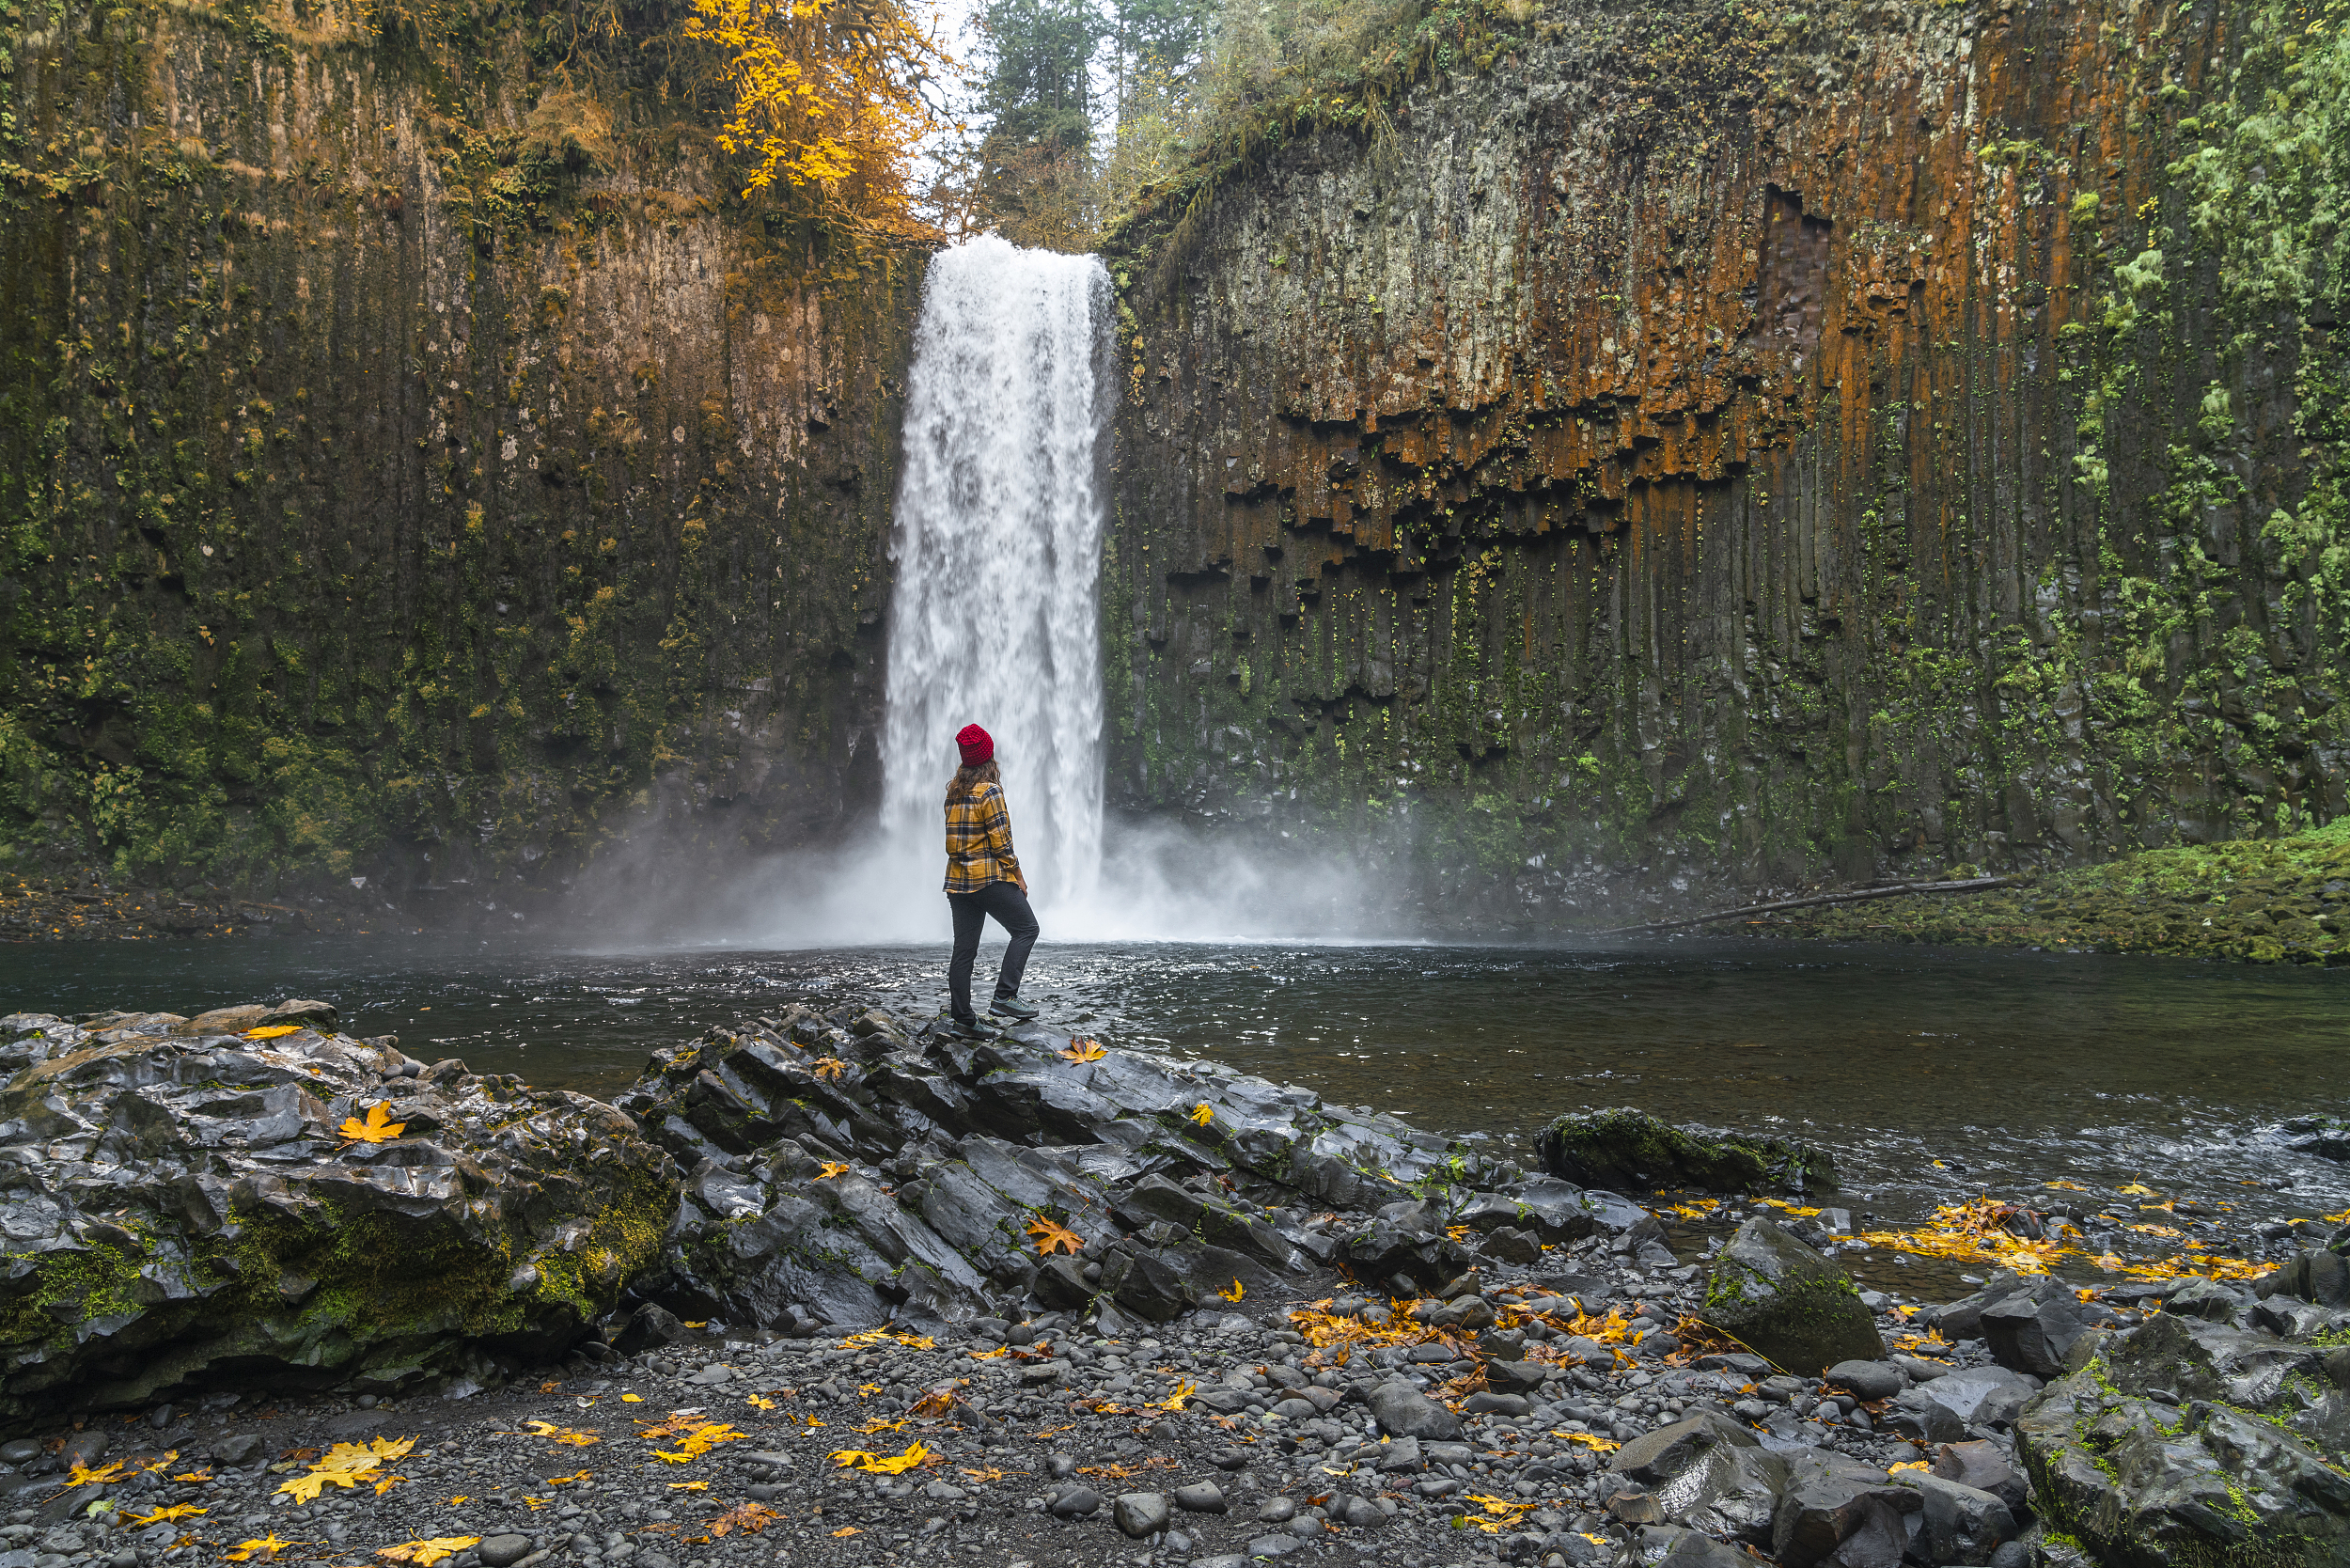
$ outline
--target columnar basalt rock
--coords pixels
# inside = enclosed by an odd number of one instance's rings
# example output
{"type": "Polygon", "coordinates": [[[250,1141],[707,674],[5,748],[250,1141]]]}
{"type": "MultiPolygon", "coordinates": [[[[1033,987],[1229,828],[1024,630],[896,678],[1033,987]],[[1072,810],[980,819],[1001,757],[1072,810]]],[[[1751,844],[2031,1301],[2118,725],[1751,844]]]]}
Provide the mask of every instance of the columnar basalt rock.
{"type": "Polygon", "coordinates": [[[1731,5],[1542,5],[1522,23],[1464,10],[1415,88],[1383,103],[1307,105],[1201,184],[1173,190],[1115,238],[1131,396],[1120,421],[1110,635],[1133,680],[1114,686],[1114,792],[1133,806],[1331,830],[1460,877],[1469,862],[1515,883],[1504,907],[1543,918],[1696,885],[2081,861],[2140,843],[2250,834],[2342,810],[2342,640],[2323,611],[2338,533],[2338,278],[2321,211],[2342,178],[2334,152],[2259,149],[2350,115],[2348,56],[2265,0],[2175,8],[1848,0],[1794,13],[1731,5]]]}
{"type": "Polygon", "coordinates": [[[632,37],[591,93],[542,70],[517,27],[486,20],[462,44],[380,35],[351,7],[70,6],[10,41],[0,353],[13,368],[0,400],[0,519],[10,529],[7,770],[0,830],[11,843],[155,874],[200,868],[214,881],[333,887],[369,905],[499,901],[559,883],[618,832],[651,814],[737,850],[835,838],[877,787],[885,527],[922,250],[855,249],[744,205],[632,37]]]}

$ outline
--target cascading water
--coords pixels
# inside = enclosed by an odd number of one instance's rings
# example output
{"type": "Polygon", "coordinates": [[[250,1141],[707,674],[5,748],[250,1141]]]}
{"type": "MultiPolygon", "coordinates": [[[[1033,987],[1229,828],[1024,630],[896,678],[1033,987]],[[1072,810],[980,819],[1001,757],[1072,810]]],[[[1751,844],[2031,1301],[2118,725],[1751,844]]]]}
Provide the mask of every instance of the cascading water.
{"type": "Polygon", "coordinates": [[[1101,856],[1103,698],[1097,604],[1103,510],[1099,451],[1110,407],[1106,360],[1109,283],[1098,259],[1018,248],[990,236],[941,253],[931,262],[919,321],[904,424],[902,478],[895,513],[883,824],[900,852],[939,862],[944,785],[957,763],[953,733],[975,721],[994,734],[1023,863],[1038,903],[1068,910],[1089,901],[1101,856]]]}

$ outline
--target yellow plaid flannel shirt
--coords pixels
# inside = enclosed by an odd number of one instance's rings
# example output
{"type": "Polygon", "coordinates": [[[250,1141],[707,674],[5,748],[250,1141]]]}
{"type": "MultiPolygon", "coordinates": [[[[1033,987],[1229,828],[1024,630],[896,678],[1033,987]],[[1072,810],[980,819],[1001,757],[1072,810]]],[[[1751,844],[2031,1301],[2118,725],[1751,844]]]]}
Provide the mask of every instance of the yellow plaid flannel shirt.
{"type": "Polygon", "coordinates": [[[999,785],[981,782],[964,799],[948,802],[946,807],[947,871],[944,890],[949,893],[972,893],[994,882],[1010,882],[1025,889],[1026,883],[1013,849],[1007,801],[999,785]]]}

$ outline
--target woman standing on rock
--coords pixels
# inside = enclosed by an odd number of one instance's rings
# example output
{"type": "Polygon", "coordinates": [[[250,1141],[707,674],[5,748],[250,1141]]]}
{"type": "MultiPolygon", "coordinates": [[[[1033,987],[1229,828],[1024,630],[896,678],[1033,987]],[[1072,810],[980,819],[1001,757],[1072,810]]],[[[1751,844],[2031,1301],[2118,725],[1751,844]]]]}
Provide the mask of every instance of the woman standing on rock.
{"type": "Polygon", "coordinates": [[[991,1015],[1022,1023],[1037,1016],[1037,1010],[1018,1000],[1018,993],[1026,961],[1041,929],[1026,899],[1026,884],[1013,849],[1007,805],[990,735],[975,723],[956,736],[963,762],[948,787],[945,804],[948,863],[945,886],[951,909],[954,937],[949,975],[951,1017],[957,1032],[968,1036],[980,1032],[970,996],[971,975],[986,917],[992,916],[1010,934],[990,1009],[991,1015]]]}

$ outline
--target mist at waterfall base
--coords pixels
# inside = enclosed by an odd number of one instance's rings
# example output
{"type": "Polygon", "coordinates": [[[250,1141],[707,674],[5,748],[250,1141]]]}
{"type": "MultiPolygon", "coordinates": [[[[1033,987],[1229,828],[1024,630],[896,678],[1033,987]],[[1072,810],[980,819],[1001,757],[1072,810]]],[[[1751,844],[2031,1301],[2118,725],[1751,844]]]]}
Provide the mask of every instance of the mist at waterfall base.
{"type": "Polygon", "coordinates": [[[659,835],[621,852],[582,887],[581,906],[607,911],[606,938],[788,947],[942,941],[949,929],[943,885],[943,797],[958,761],[954,734],[972,722],[993,734],[1017,847],[1046,940],[1360,937],[1405,934],[1394,913],[1368,897],[1382,879],[1301,844],[1291,854],[1179,825],[1144,821],[1104,831],[1100,582],[1108,425],[1116,399],[1110,282],[1099,259],[1022,249],[990,236],[942,252],[930,262],[910,375],[891,544],[893,572],[878,825],[840,848],[695,870],[692,893],[648,903],[641,889],[675,880],[659,835]]]}

